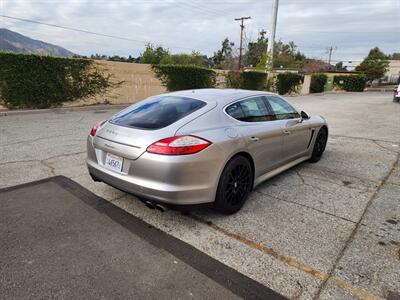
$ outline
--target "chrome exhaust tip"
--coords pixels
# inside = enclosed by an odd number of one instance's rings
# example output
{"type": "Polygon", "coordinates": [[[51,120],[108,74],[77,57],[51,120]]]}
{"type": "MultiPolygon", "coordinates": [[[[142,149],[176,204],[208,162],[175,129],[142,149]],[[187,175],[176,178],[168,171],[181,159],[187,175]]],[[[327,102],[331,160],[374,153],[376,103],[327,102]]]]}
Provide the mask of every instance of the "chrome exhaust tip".
{"type": "Polygon", "coordinates": [[[163,205],[159,204],[157,204],[156,203],[155,208],[161,212],[164,212],[166,209],[163,205]]]}
{"type": "Polygon", "coordinates": [[[147,207],[150,209],[154,209],[157,207],[154,205],[155,204],[149,201],[145,201],[146,208],[147,207]]]}

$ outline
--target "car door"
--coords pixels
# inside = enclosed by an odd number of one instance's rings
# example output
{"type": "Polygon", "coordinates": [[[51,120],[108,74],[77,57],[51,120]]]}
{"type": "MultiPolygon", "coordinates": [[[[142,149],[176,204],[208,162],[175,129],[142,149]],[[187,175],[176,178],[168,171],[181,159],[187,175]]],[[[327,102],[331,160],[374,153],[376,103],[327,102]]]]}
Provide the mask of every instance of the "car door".
{"type": "Polygon", "coordinates": [[[278,96],[270,95],[267,98],[269,104],[275,115],[276,119],[282,121],[281,123],[284,136],[283,139],[283,154],[286,161],[293,160],[303,155],[307,150],[311,138],[312,132],[311,127],[308,120],[302,119],[299,113],[287,102],[278,96]]]}
{"type": "Polygon", "coordinates": [[[255,176],[257,177],[276,167],[282,161],[283,139],[282,126],[279,121],[276,121],[273,113],[266,103],[264,96],[257,96],[244,99],[229,105],[226,109],[226,113],[240,122],[237,128],[240,132],[242,137],[246,140],[248,151],[254,159],[255,165],[255,176]]]}

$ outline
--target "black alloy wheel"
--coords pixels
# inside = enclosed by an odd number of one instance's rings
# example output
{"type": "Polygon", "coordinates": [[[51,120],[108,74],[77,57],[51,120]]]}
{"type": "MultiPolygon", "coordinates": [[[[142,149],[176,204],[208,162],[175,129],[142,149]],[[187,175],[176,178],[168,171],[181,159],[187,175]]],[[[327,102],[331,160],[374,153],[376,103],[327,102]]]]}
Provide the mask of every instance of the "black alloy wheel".
{"type": "Polygon", "coordinates": [[[226,214],[231,214],[237,212],[243,205],[252,189],[253,181],[253,174],[251,165],[248,159],[242,156],[236,156],[227,164],[221,176],[218,187],[217,194],[214,206],[217,211],[226,214]]]}
{"type": "Polygon", "coordinates": [[[322,128],[321,128],[317,135],[313,150],[312,157],[310,158],[310,162],[316,162],[320,160],[324,151],[325,151],[327,140],[327,133],[326,129],[322,128]]]}

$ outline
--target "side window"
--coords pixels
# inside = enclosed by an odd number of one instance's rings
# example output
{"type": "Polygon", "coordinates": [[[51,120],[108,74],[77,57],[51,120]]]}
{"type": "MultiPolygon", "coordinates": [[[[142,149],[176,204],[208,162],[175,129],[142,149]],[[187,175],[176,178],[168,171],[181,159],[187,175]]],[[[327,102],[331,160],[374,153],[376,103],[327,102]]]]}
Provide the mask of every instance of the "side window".
{"type": "Polygon", "coordinates": [[[299,113],[288,103],[284,100],[278,97],[274,96],[267,96],[268,102],[269,102],[271,107],[275,114],[277,120],[291,119],[300,117],[299,113]]]}
{"type": "Polygon", "coordinates": [[[241,121],[248,122],[257,122],[270,121],[275,119],[273,113],[269,111],[262,97],[253,97],[255,98],[250,98],[233,104],[227,107],[226,110],[227,114],[236,119],[241,121]]]}

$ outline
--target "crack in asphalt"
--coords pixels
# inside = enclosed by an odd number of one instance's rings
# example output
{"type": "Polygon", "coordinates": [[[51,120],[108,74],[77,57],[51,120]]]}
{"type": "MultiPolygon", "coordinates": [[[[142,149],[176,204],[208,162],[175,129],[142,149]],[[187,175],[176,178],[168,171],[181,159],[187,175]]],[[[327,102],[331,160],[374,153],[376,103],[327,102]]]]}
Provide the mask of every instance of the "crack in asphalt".
{"type": "Polygon", "coordinates": [[[323,282],[328,281],[332,284],[344,290],[361,299],[368,300],[382,300],[384,299],[367,291],[356,287],[349,283],[341,279],[333,277],[326,273],[316,270],[311,267],[304,264],[297,260],[283,254],[268,246],[250,239],[245,236],[235,233],[201,217],[193,214],[188,214],[189,217],[203,224],[208,226],[214,230],[225,235],[226,236],[244,244],[254,249],[271,256],[280,261],[299,270],[309,274],[323,282]]]}
{"type": "Polygon", "coordinates": [[[392,165],[391,169],[389,171],[380,183],[368,202],[360,218],[357,222],[355,227],[350,234],[344,245],[343,249],[339,253],[331,269],[328,273],[328,278],[324,280],[317,292],[314,299],[319,299],[320,295],[322,291],[327,285],[333,277],[332,276],[339,262],[343,258],[344,254],[353,240],[355,235],[358,231],[359,228],[362,224],[362,222],[368,210],[372,203],[377,197],[382,187],[386,182],[395,169],[397,164],[399,163],[400,157],[400,153],[398,153],[396,159],[392,165]]]}
{"type": "MultiPolygon", "coordinates": [[[[22,144],[29,144],[34,143],[38,141],[44,140],[58,138],[56,137],[61,137],[76,136],[76,133],[70,133],[72,134],[68,134],[56,135],[47,137],[43,137],[30,140],[27,140],[10,143],[0,144],[0,147],[5,147],[17,145],[22,144]]],[[[85,137],[81,137],[77,136],[77,137],[70,140],[74,140],[83,141],[86,139],[86,135],[85,137]]]]}
{"type": "Polygon", "coordinates": [[[374,144],[375,144],[381,148],[382,149],[392,153],[398,154],[400,151],[400,150],[398,151],[392,150],[394,149],[389,149],[378,143],[380,141],[376,140],[372,140],[374,144]]]}
{"type": "Polygon", "coordinates": [[[255,190],[253,191],[259,194],[273,198],[277,200],[293,204],[307,208],[333,217],[338,218],[351,223],[355,224],[356,222],[354,221],[341,216],[336,215],[332,213],[330,213],[326,211],[321,210],[305,204],[299,203],[295,201],[290,200],[275,196],[258,190],[255,190]]]}
{"type": "MultiPolygon", "coordinates": [[[[0,144],[0,147],[13,146],[13,145],[24,144],[29,144],[38,141],[43,140],[56,138],[62,136],[59,134],[57,135],[55,135],[46,137],[42,137],[34,139],[28,140],[19,141],[10,143],[0,144]]],[[[71,133],[73,134],[63,134],[62,137],[74,135],[76,134],[71,133]]]]}
{"type": "Polygon", "coordinates": [[[68,157],[82,154],[87,152],[85,151],[82,151],[78,152],[70,153],[66,154],[62,154],[50,157],[40,160],[41,159],[23,160],[11,161],[0,163],[0,166],[2,166],[10,164],[25,163],[36,162],[40,163],[46,167],[49,168],[54,171],[54,169],[52,166],[48,165],[48,163],[47,161],[52,159],[64,157],[68,157]]]}
{"type": "Polygon", "coordinates": [[[40,163],[46,167],[50,169],[50,171],[51,175],[55,176],[56,175],[55,170],[56,169],[47,162],[45,161],[47,160],[41,160],[40,163]]]}
{"type": "MultiPolygon", "coordinates": [[[[345,180],[342,180],[338,179],[338,181],[330,180],[326,179],[325,177],[317,176],[309,174],[303,174],[301,175],[303,178],[306,177],[313,179],[317,179],[318,181],[322,181],[328,183],[334,184],[339,186],[342,187],[346,187],[346,188],[355,190],[360,191],[363,193],[365,193],[371,191],[370,185],[367,185],[363,183],[365,182],[361,182],[362,188],[359,186],[351,186],[352,182],[349,184],[344,184],[345,180]],[[338,183],[339,180],[342,183],[338,183]]],[[[351,177],[357,179],[359,178],[353,177],[351,177]]],[[[352,176],[348,176],[346,177],[350,177],[352,176]]]]}
{"type": "Polygon", "coordinates": [[[366,140],[370,141],[374,141],[390,143],[400,143],[399,141],[392,141],[377,139],[368,138],[362,137],[350,136],[342,135],[330,134],[331,137],[347,138],[352,139],[366,140]]]}
{"type": "Polygon", "coordinates": [[[379,185],[381,181],[379,180],[370,179],[366,178],[362,178],[357,176],[347,174],[336,171],[337,170],[333,171],[325,167],[317,166],[319,167],[313,167],[313,169],[329,173],[346,177],[353,178],[357,179],[364,184],[367,185],[371,183],[374,183],[379,185]]]}

